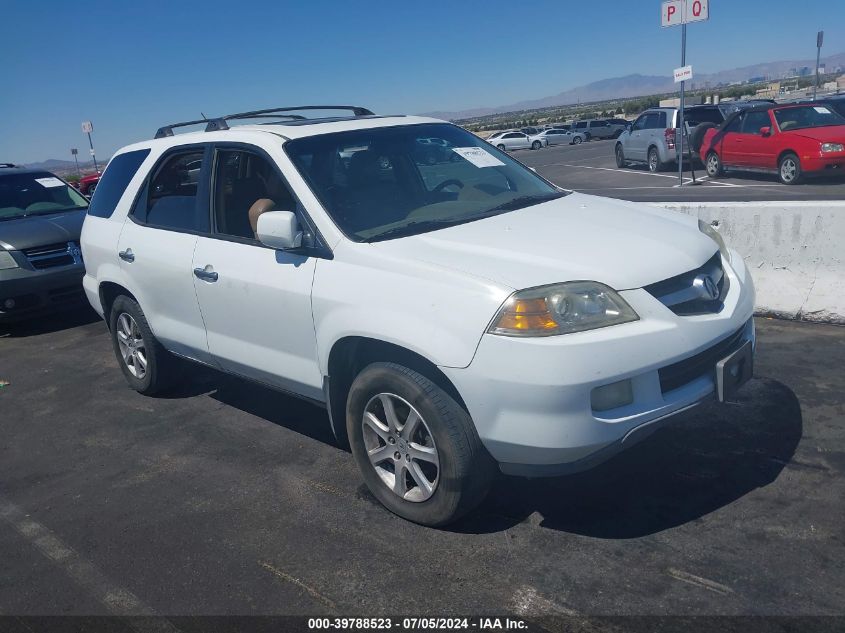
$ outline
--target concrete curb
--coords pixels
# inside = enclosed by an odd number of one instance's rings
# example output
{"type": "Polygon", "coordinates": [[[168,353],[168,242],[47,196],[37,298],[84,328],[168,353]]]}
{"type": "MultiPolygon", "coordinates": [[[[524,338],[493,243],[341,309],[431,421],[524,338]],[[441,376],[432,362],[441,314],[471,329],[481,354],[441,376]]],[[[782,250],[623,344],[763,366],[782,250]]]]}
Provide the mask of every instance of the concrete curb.
{"type": "Polygon", "coordinates": [[[790,319],[840,324],[845,323],[845,200],[809,202],[664,202],[655,206],[692,215],[716,225],[726,242],[743,256],[755,282],[757,293],[756,313],[790,319]]]}

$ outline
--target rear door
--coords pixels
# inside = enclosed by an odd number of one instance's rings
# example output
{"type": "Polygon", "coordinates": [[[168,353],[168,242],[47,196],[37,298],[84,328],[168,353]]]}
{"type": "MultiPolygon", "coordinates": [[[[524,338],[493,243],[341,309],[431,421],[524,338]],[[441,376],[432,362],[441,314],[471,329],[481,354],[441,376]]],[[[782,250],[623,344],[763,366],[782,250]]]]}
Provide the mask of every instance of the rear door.
{"type": "Polygon", "coordinates": [[[504,143],[508,149],[524,149],[530,147],[530,143],[526,134],[519,132],[507,133],[503,138],[504,143]]]}
{"type": "Polygon", "coordinates": [[[745,113],[740,113],[728,123],[728,125],[720,132],[717,151],[720,155],[723,164],[727,166],[742,166],[744,160],[744,139],[741,131],[745,113]]]}
{"type": "Polygon", "coordinates": [[[647,121],[651,113],[643,113],[634,123],[630,134],[623,147],[626,157],[635,160],[646,160],[646,145],[645,130],[647,121]]]}
{"type": "Polygon", "coordinates": [[[204,362],[210,361],[204,323],[193,285],[192,262],[198,236],[209,231],[208,184],[207,176],[210,146],[194,145],[167,152],[159,161],[143,186],[121,233],[116,255],[154,334],[168,350],[204,362]],[[198,170],[193,183],[189,164],[198,170]]]}

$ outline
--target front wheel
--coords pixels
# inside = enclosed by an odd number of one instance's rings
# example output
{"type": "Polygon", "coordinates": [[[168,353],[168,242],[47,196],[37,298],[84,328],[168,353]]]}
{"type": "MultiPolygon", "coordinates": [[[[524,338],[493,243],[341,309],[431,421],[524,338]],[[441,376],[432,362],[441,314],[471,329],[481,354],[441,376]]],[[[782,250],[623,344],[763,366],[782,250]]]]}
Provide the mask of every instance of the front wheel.
{"type": "Polygon", "coordinates": [[[623,148],[621,144],[617,144],[615,151],[616,164],[618,168],[623,168],[627,166],[627,162],[624,156],[624,152],[623,148]]]}
{"type": "Polygon", "coordinates": [[[169,353],[154,336],[143,312],[135,300],[122,294],[114,300],[110,313],[109,324],[114,351],[119,364],[130,387],[141,394],[148,395],[159,393],[169,388],[175,383],[178,366],[178,360],[169,353]]]}
{"type": "Polygon", "coordinates": [[[712,151],[708,153],[705,163],[705,169],[709,177],[714,178],[723,175],[724,171],[720,158],[716,152],[712,151]]]}
{"type": "Polygon", "coordinates": [[[542,144],[540,141],[534,141],[532,144],[531,149],[534,150],[538,150],[541,148],[542,144]]]}
{"type": "Polygon", "coordinates": [[[370,491],[388,510],[410,521],[429,526],[442,526],[454,521],[477,506],[487,493],[494,474],[494,462],[481,444],[470,416],[448,393],[418,372],[397,364],[378,362],[364,368],[353,381],[347,401],[347,429],[354,458],[370,491]]]}
{"type": "Polygon", "coordinates": [[[497,148],[502,151],[506,151],[506,146],[503,144],[499,144],[498,146],[497,144],[497,148]]]}
{"type": "Polygon", "coordinates": [[[802,171],[799,158],[795,153],[788,153],[781,158],[779,162],[778,174],[780,180],[783,184],[790,185],[798,184],[802,177],[802,171]]]}

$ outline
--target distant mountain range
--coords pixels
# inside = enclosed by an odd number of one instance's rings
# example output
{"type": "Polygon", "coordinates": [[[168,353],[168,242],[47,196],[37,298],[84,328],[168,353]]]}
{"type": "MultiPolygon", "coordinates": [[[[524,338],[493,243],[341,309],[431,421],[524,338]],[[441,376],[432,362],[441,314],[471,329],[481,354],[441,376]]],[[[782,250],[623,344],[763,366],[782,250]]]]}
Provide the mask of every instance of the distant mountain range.
{"type": "MultiPolygon", "coordinates": [[[[49,159],[41,162],[26,164],[25,167],[35,169],[40,169],[56,173],[60,175],[67,174],[74,174],[76,171],[76,162],[58,159],[49,159]]],[[[79,167],[82,172],[94,172],[94,165],[93,161],[79,161],[79,167]]],[[[97,165],[102,170],[108,162],[108,158],[100,159],[98,157],[97,165]]]]}
{"type": "MultiPolygon", "coordinates": [[[[550,96],[494,107],[482,107],[458,111],[439,111],[427,113],[425,115],[450,120],[458,120],[508,112],[516,112],[558,106],[634,97],[672,92],[678,89],[671,76],[660,76],[633,74],[627,76],[604,79],[550,96]]],[[[808,67],[815,70],[815,59],[811,60],[787,60],[756,64],[709,74],[696,74],[693,83],[695,87],[712,86],[746,81],[753,78],[766,77],[774,80],[797,68],[808,67]]],[[[828,70],[838,67],[845,67],[845,52],[822,58],[822,64],[828,70]]]]}

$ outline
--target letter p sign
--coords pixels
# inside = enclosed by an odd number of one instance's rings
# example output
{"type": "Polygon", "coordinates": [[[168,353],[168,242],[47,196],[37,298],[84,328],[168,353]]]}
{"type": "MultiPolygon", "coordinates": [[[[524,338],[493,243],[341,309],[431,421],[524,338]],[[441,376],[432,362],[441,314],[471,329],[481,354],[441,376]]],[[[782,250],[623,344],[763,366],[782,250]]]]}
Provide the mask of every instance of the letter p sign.
{"type": "Polygon", "coordinates": [[[684,8],[685,0],[669,0],[662,3],[661,12],[661,27],[667,27],[681,25],[683,22],[684,8]]]}

